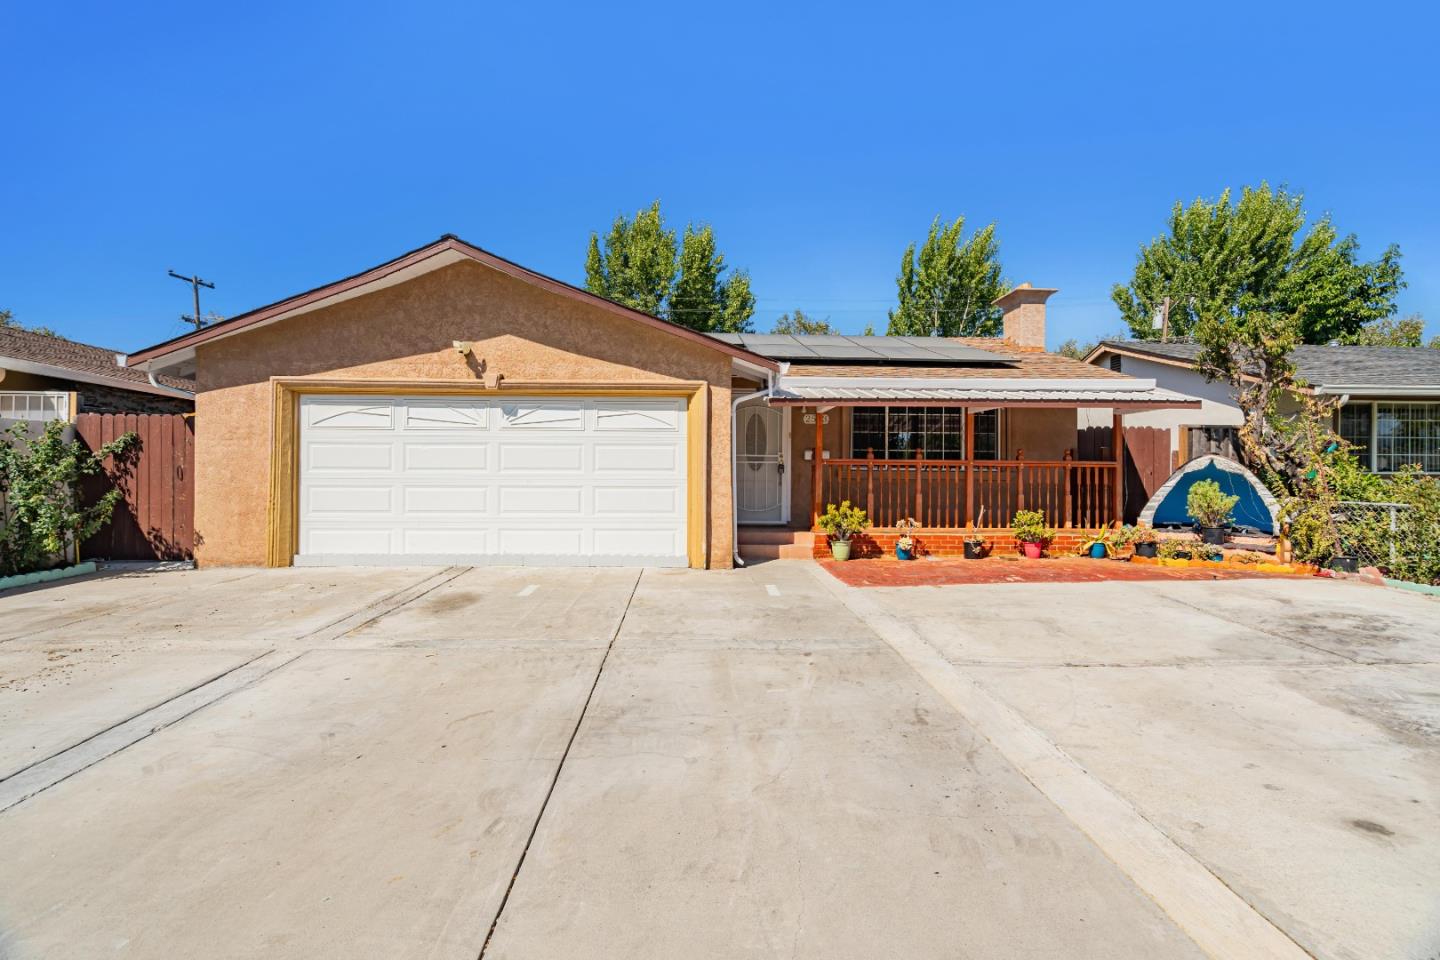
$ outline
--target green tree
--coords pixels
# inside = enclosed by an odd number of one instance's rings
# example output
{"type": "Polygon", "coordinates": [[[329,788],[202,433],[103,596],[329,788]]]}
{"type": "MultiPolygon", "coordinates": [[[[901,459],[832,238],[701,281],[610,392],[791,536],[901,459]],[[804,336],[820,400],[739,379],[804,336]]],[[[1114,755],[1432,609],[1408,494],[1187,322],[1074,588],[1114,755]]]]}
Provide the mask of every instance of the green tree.
{"type": "Polygon", "coordinates": [[[26,327],[14,320],[12,311],[7,310],[0,310],[0,327],[10,327],[48,336],[60,338],[60,335],[50,328],[41,326],[37,327],[26,327]]]}
{"type": "Polygon", "coordinates": [[[1177,202],[1171,213],[1168,232],[1141,249],[1131,282],[1113,287],[1112,298],[1136,338],[1157,338],[1152,316],[1167,295],[1171,300],[1168,329],[1175,336],[1190,336],[1205,317],[1216,322],[1258,311],[1294,320],[1299,342],[1316,344],[1349,337],[1366,324],[1393,314],[1396,294],[1404,285],[1398,247],[1391,244],[1377,261],[1360,261],[1358,241],[1352,233],[1341,238],[1326,215],[1307,230],[1302,196],[1263,185],[1243,190],[1237,203],[1228,189],[1214,202],[1199,198],[1187,207],[1177,202]]]}
{"type": "MultiPolygon", "coordinates": [[[[1423,346],[1424,320],[1418,313],[1404,318],[1382,318],[1368,323],[1342,340],[1348,344],[1371,346],[1406,347],[1419,347],[1423,346]]],[[[1431,341],[1432,346],[1440,345],[1440,338],[1431,341]]]]}
{"type": "Polygon", "coordinates": [[[898,305],[889,315],[888,335],[933,336],[988,336],[1000,332],[1001,311],[992,304],[1009,286],[1003,281],[994,223],[963,239],[964,217],[959,217],[946,227],[938,215],[932,223],[926,240],[918,252],[913,242],[905,251],[897,281],[898,305]]]}
{"type": "Polygon", "coordinates": [[[1055,352],[1061,355],[1078,360],[1083,360],[1095,346],[1095,342],[1089,342],[1082,344],[1075,338],[1070,338],[1059,345],[1055,352]]]}
{"type": "Polygon", "coordinates": [[[742,270],[728,270],[716,245],[713,230],[709,225],[687,225],[678,243],[675,231],[667,228],[658,201],[629,219],[618,215],[602,243],[598,234],[591,234],[586,261],[586,289],[631,307],[703,332],[748,332],[755,305],[748,274],[742,270]]]}
{"type": "Polygon", "coordinates": [[[792,334],[805,335],[834,334],[838,332],[829,324],[828,320],[813,319],[797,308],[792,314],[788,313],[782,315],[775,323],[771,332],[775,334],[792,334]]]}

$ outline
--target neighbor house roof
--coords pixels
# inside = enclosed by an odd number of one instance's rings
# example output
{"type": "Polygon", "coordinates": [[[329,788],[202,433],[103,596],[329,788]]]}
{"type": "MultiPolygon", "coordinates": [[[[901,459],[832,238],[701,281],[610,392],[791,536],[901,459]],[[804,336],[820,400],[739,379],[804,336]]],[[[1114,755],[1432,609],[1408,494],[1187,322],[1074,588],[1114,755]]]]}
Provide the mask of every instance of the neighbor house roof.
{"type": "Polygon", "coordinates": [[[779,366],[768,358],[663,319],[626,306],[529,269],[447,234],[438,240],[359,273],[239,315],[133,353],[125,359],[130,366],[147,366],[163,360],[166,367],[192,359],[195,346],[241,333],[249,329],[319,309],[399,283],[451,264],[467,260],[480,263],[514,278],[565,297],[588,304],[770,370],[779,366]]]}
{"type": "MultiPolygon", "coordinates": [[[[192,395],[195,385],[192,380],[167,376],[156,376],[160,387],[151,384],[145,372],[119,365],[117,351],[68,340],[58,336],[36,332],[12,326],[0,326],[0,368],[55,378],[103,385],[140,392],[173,395],[176,390],[192,395]]],[[[0,380],[0,391],[5,388],[0,380]]]]}
{"type": "MultiPolygon", "coordinates": [[[[1349,345],[1299,345],[1291,353],[1297,376],[1319,394],[1440,394],[1440,349],[1349,345]]],[[[1123,340],[1105,340],[1092,349],[1085,361],[1092,363],[1107,352],[1135,356],[1184,367],[1192,367],[1202,348],[1197,343],[1123,340]]]]}
{"type": "Polygon", "coordinates": [[[817,356],[805,357],[787,344],[777,342],[775,346],[749,335],[724,335],[737,338],[742,337],[750,348],[774,359],[790,360],[789,376],[858,377],[866,376],[934,378],[1012,378],[1128,379],[1125,375],[1059,354],[1019,346],[1000,337],[926,338],[894,338],[910,356],[902,363],[892,356],[896,351],[874,342],[893,338],[871,337],[843,338],[821,335],[790,335],[785,338],[817,356]],[[875,358],[857,362],[854,357],[839,359],[818,355],[816,348],[824,352],[836,338],[857,341],[860,347],[876,354],[875,358]],[[947,356],[943,363],[908,352],[911,341],[947,356]],[[881,354],[892,354],[887,362],[881,354]]]}

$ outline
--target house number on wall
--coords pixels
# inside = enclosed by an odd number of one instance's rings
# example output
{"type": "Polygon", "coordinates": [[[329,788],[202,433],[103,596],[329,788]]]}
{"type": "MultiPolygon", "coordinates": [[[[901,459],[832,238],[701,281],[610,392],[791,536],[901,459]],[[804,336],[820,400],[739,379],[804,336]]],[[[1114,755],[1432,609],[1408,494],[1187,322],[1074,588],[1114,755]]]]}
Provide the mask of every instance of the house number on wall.
{"type": "MultiPolygon", "coordinates": [[[[816,421],[816,413],[807,413],[802,415],[802,422],[807,425],[814,425],[816,421]]],[[[828,425],[830,422],[830,414],[827,413],[823,415],[822,424],[828,425]]]]}

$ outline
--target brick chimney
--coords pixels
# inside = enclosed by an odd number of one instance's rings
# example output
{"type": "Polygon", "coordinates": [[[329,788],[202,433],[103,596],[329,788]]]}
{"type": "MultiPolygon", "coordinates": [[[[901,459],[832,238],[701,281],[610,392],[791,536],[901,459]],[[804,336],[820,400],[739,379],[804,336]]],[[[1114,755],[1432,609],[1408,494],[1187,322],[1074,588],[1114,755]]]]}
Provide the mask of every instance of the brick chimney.
{"type": "Polygon", "coordinates": [[[1057,289],[1036,288],[1027,282],[1019,285],[1006,294],[995,300],[993,305],[1001,308],[1003,312],[1003,337],[1017,346],[1043,350],[1045,346],[1046,330],[1046,301],[1057,289]]]}

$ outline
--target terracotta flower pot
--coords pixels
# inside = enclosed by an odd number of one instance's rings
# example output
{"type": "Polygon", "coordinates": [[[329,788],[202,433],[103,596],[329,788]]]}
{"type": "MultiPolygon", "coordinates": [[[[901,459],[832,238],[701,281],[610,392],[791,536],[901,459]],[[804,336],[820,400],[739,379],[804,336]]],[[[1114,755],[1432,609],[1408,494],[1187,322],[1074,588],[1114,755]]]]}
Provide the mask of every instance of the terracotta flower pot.
{"type": "Polygon", "coordinates": [[[1041,559],[1043,552],[1043,544],[1036,542],[1028,542],[1021,542],[1021,547],[1023,555],[1029,559],[1041,559]]]}

